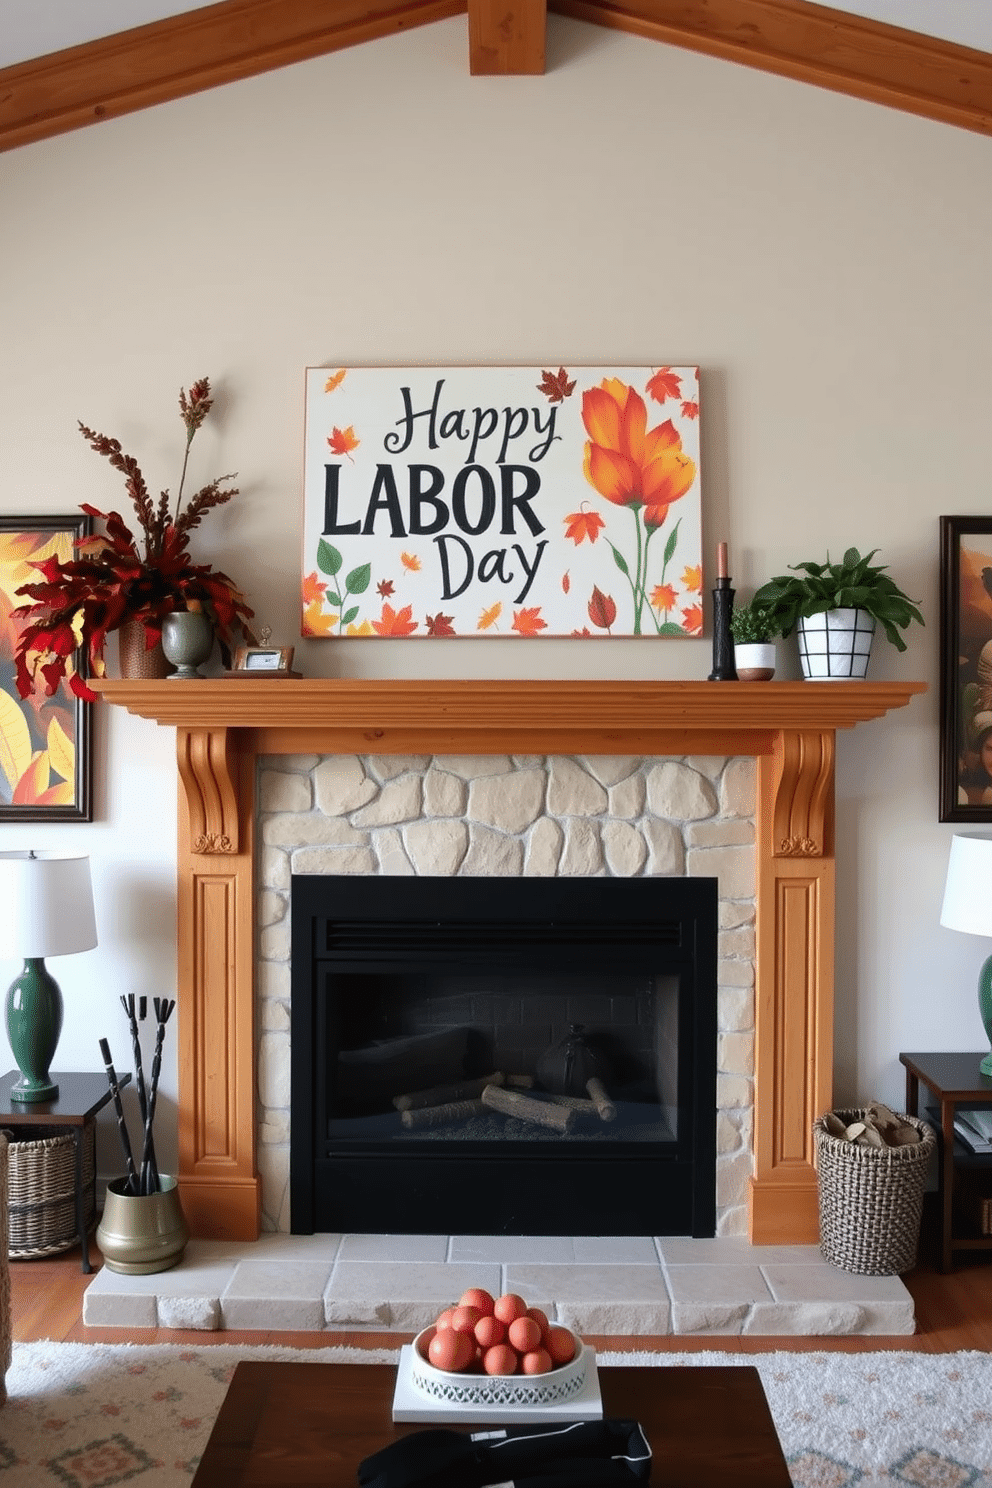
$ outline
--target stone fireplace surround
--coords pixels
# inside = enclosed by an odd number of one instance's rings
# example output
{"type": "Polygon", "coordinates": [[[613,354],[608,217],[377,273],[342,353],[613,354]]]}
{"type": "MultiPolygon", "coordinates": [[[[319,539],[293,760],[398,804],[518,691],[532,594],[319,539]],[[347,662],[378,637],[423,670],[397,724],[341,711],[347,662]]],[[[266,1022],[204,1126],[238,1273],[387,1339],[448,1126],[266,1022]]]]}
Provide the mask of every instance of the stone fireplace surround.
{"type": "Polygon", "coordinates": [[[177,730],[177,762],[181,785],[178,834],[179,1169],[184,1208],[194,1234],[217,1239],[255,1239],[260,1232],[262,1187],[258,1163],[255,979],[256,909],[256,763],[259,755],[640,757],[753,757],[757,763],[755,829],[754,1160],[747,1206],[751,1243],[813,1243],[818,1229],[811,1126],[832,1097],[834,881],[834,759],[836,730],[879,717],[925,690],[925,683],[742,683],[283,679],[247,677],[193,681],[99,681],[93,685],[112,703],[177,730]]]}

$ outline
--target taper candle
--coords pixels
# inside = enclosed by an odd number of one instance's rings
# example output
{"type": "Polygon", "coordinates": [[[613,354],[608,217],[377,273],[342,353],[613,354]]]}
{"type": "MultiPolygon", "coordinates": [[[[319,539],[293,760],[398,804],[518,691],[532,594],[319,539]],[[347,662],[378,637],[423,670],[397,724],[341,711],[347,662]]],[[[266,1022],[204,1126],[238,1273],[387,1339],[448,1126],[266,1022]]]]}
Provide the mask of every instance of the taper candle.
{"type": "Polygon", "coordinates": [[[716,575],[718,579],[728,577],[728,545],[725,541],[717,544],[717,571],[716,575]]]}

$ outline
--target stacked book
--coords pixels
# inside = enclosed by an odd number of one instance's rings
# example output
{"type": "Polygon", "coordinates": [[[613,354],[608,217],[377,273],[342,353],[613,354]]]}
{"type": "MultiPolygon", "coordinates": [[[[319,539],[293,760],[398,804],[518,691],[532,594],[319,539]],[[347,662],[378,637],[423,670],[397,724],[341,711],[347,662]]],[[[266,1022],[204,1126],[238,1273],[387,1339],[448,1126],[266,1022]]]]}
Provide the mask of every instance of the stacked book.
{"type": "Polygon", "coordinates": [[[955,1133],[973,1153],[992,1154],[992,1110],[968,1109],[958,1109],[955,1116],[955,1133]]]}

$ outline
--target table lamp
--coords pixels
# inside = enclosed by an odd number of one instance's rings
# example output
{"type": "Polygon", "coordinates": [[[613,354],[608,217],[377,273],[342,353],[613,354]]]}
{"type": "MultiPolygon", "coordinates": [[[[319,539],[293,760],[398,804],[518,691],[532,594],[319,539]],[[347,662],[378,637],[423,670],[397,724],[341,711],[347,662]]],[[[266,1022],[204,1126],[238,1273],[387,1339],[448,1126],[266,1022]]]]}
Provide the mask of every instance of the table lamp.
{"type": "Polygon", "coordinates": [[[0,955],[24,957],[24,969],[11,985],[6,997],[6,1025],[12,1052],[21,1075],[10,1091],[10,1099],[27,1103],[54,1100],[59,1090],[48,1074],[62,1027],[63,1005],[59,986],[44,965],[44,958],[89,950],[97,945],[89,857],[29,852],[0,852],[0,955]]]}
{"type": "MultiPolygon", "coordinates": [[[[952,837],[940,924],[961,931],[992,938],[992,838],[971,834],[956,834],[952,837]]],[[[992,954],[984,962],[979,974],[978,985],[979,1009],[988,1039],[992,1045],[992,954]]],[[[992,1076],[992,1050],[980,1061],[979,1070],[985,1075],[992,1076]]]]}

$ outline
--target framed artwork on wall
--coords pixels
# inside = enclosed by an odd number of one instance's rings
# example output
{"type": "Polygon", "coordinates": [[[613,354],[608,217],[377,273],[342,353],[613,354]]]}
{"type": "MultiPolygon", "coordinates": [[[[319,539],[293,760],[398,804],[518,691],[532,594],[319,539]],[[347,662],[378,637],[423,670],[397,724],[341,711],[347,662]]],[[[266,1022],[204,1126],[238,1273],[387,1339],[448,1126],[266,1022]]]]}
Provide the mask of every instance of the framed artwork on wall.
{"type": "Polygon", "coordinates": [[[310,637],[699,637],[703,626],[699,452],[699,376],[697,367],[464,367],[307,369],[301,634],[310,637]]]}
{"type": "Polygon", "coordinates": [[[992,823],[992,516],[941,516],[940,521],[941,566],[940,571],[941,642],[940,693],[940,821],[992,823]]]}
{"type": "MultiPolygon", "coordinates": [[[[43,578],[35,566],[54,556],[69,561],[75,541],[91,532],[91,521],[85,514],[0,516],[0,763],[0,823],[92,821],[92,717],[90,705],[72,695],[64,678],[52,696],[46,696],[40,683],[27,698],[21,698],[15,683],[15,656],[20,622],[11,612],[31,600],[16,591],[23,585],[43,578]]],[[[85,653],[80,647],[71,664],[82,677],[87,675],[85,653]]]]}

